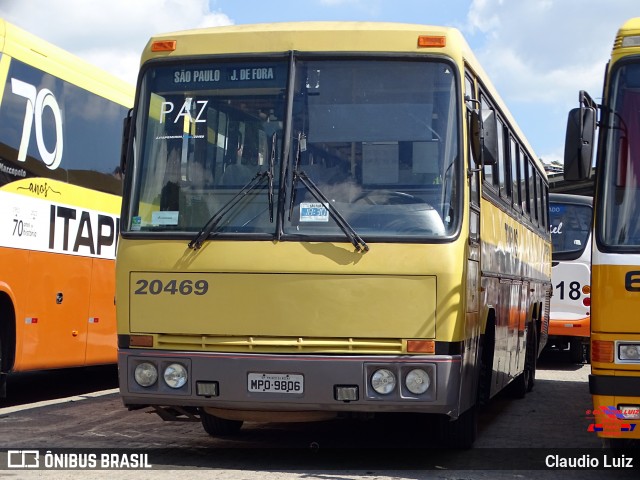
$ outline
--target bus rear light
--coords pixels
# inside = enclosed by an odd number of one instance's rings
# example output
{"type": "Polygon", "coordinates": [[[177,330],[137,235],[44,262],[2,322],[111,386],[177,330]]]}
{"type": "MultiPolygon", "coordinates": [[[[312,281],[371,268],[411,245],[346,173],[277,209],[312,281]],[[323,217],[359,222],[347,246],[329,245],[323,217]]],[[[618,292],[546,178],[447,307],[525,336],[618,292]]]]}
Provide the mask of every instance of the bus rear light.
{"type": "Polygon", "coordinates": [[[591,346],[591,358],[592,362],[613,363],[614,359],[614,345],[612,341],[605,341],[593,340],[591,346]]]}
{"type": "Polygon", "coordinates": [[[582,302],[585,307],[590,307],[590,297],[585,297],[582,302]]]}
{"type": "Polygon", "coordinates": [[[162,51],[166,52],[175,51],[177,47],[177,40],[163,40],[161,41],[156,41],[152,42],[151,47],[151,51],[156,52],[162,52],[162,51]]]}
{"type": "Polygon", "coordinates": [[[618,356],[619,360],[626,361],[640,361],[640,343],[625,343],[623,344],[618,344],[618,356]]]}
{"type": "Polygon", "coordinates": [[[444,36],[420,35],[418,38],[418,47],[423,48],[436,47],[441,48],[446,46],[446,37],[444,36]]]}
{"type": "Polygon", "coordinates": [[[585,295],[589,295],[591,293],[590,290],[590,286],[588,285],[584,285],[582,288],[582,293],[585,295]]]}
{"type": "Polygon", "coordinates": [[[407,353],[416,353],[435,354],[435,341],[431,340],[407,340],[407,353]]]}

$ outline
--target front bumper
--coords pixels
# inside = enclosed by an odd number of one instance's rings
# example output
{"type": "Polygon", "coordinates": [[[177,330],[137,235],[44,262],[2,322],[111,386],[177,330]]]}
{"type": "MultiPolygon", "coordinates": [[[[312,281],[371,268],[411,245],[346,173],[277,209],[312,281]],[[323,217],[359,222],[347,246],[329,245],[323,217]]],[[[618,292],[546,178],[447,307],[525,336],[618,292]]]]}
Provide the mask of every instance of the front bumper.
{"type": "Polygon", "coordinates": [[[119,349],[120,391],[125,405],[149,405],[195,407],[252,412],[390,412],[412,412],[445,414],[457,419],[461,376],[461,357],[457,355],[422,355],[418,356],[396,355],[321,355],[204,353],[129,349],[119,349]],[[287,393],[255,391],[255,375],[250,377],[249,373],[290,375],[294,378],[303,379],[302,388],[287,393]],[[384,396],[372,388],[371,375],[381,367],[395,373],[397,381],[395,388],[384,396]],[[188,379],[184,386],[174,390],[163,381],[162,369],[173,363],[179,363],[187,369],[188,379]],[[407,373],[416,368],[425,370],[432,381],[424,393],[418,394],[411,393],[404,383],[407,373]],[[160,372],[157,381],[149,387],[141,387],[134,379],[135,367],[144,361],[156,365],[160,372]],[[355,399],[341,400],[337,392],[341,386],[355,393],[355,399]],[[201,388],[205,385],[215,388],[201,388]]]}

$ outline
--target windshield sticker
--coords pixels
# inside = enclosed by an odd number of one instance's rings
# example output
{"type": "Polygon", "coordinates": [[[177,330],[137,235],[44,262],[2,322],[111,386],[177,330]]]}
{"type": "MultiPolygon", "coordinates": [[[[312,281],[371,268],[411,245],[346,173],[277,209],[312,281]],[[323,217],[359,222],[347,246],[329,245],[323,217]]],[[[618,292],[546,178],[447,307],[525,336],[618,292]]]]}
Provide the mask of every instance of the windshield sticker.
{"type": "Polygon", "coordinates": [[[152,225],[178,225],[178,221],[179,213],[178,211],[153,211],[152,214],[152,225]]]}
{"type": "Polygon", "coordinates": [[[141,229],[141,217],[139,216],[133,216],[131,222],[131,230],[134,231],[140,231],[141,229]]]}
{"type": "Polygon", "coordinates": [[[329,213],[327,208],[321,203],[300,203],[300,222],[329,222],[329,213]]]}

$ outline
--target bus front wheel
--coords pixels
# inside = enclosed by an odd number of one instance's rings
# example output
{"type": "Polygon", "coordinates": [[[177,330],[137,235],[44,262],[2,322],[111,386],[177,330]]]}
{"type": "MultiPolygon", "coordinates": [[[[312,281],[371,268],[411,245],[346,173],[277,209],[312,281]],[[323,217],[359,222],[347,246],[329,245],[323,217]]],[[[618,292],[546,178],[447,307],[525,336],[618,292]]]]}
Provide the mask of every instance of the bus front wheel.
{"type": "Polygon", "coordinates": [[[200,412],[201,421],[204,429],[210,436],[215,437],[230,436],[236,434],[241,428],[244,423],[240,420],[230,420],[221,418],[207,413],[202,409],[200,412]]]}
{"type": "Polygon", "coordinates": [[[474,405],[464,412],[455,420],[450,420],[448,416],[442,416],[439,418],[438,431],[438,437],[444,447],[463,449],[470,449],[473,445],[477,436],[478,414],[476,405],[474,405]]]}

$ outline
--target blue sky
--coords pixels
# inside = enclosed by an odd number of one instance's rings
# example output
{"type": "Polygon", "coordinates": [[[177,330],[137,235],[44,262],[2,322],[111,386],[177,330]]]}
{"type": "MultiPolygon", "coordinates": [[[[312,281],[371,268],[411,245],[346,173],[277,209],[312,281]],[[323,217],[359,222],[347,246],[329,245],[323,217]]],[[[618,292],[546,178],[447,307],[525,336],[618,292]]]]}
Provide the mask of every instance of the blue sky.
{"type": "Polygon", "coordinates": [[[140,53],[149,37],[156,33],[219,25],[314,20],[385,21],[453,26],[460,29],[488,73],[539,157],[548,162],[562,159],[567,111],[577,105],[578,91],[585,88],[596,100],[601,97],[603,72],[618,27],[629,18],[640,15],[639,0],[300,0],[58,0],[0,0],[0,16],[134,84],[140,53]]]}

